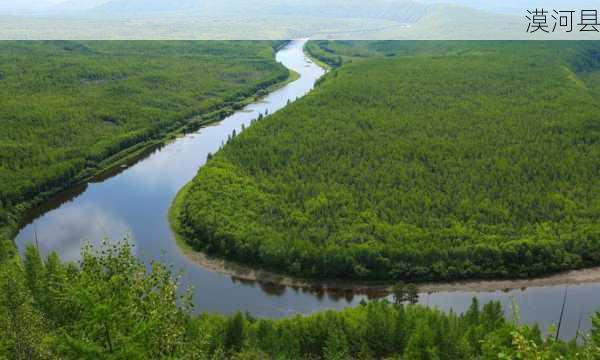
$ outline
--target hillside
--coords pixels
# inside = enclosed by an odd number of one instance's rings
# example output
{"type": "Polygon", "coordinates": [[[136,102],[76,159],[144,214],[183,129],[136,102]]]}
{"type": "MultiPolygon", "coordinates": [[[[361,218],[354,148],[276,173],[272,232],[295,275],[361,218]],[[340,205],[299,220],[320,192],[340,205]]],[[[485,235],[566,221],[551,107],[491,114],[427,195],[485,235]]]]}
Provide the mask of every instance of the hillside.
{"type": "Polygon", "coordinates": [[[211,2],[196,0],[181,0],[166,2],[158,0],[145,1],[137,0],[113,0],[92,9],[89,14],[133,15],[140,16],[147,14],[159,12],[163,14],[177,13],[182,14],[192,14],[203,17],[223,17],[241,14],[264,17],[290,16],[297,17],[313,17],[333,19],[346,18],[363,18],[389,20],[404,22],[414,22],[426,12],[427,6],[416,1],[404,0],[375,0],[369,3],[358,0],[334,0],[326,2],[314,0],[299,1],[295,0],[280,1],[270,0],[224,0],[217,2],[211,2]]]}
{"type": "MultiPolygon", "coordinates": [[[[202,168],[185,194],[178,218],[183,234],[197,249],[249,264],[304,277],[385,280],[439,280],[472,278],[525,277],[600,264],[600,197],[600,160],[597,85],[593,80],[599,59],[596,43],[539,43],[532,47],[525,43],[439,43],[384,43],[384,52],[405,48],[404,57],[389,53],[387,58],[355,58],[327,76],[313,93],[236,136],[202,168]]],[[[374,45],[362,43],[365,52],[374,45]]]]}
{"type": "MultiPolygon", "coordinates": [[[[489,58],[500,57],[505,57],[511,53],[521,54],[522,57],[529,56],[533,61],[546,63],[549,55],[553,61],[561,61],[575,71],[580,78],[591,74],[600,68],[600,46],[592,42],[580,41],[564,41],[551,43],[542,41],[396,41],[390,40],[368,41],[339,41],[315,40],[307,43],[306,50],[314,57],[335,67],[348,63],[376,58],[405,57],[425,57],[484,56],[489,58]]],[[[595,82],[586,82],[588,88],[593,87],[595,82]]]]}
{"type": "Polygon", "coordinates": [[[267,87],[288,77],[288,71],[274,60],[273,42],[77,42],[59,41],[55,42],[0,42],[0,101],[2,128],[0,135],[0,234],[9,237],[23,211],[39,200],[103,170],[126,156],[134,155],[145,147],[158,144],[174,131],[186,126],[192,128],[221,117],[246,98],[267,87]]]}

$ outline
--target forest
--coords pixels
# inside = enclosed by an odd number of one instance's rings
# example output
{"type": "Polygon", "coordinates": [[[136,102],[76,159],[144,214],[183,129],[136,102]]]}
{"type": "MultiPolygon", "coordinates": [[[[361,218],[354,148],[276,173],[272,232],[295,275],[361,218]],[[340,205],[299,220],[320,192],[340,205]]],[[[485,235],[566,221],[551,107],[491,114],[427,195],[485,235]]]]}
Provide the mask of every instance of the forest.
{"type": "Polygon", "coordinates": [[[447,313],[398,300],[393,302],[375,300],[338,312],[331,311],[277,320],[255,318],[250,315],[238,313],[230,316],[203,314],[194,315],[189,293],[179,287],[178,278],[168,266],[157,262],[148,267],[133,255],[132,247],[126,240],[117,244],[107,242],[98,248],[84,247],[79,264],[62,263],[54,252],[43,258],[35,246],[28,247],[22,257],[0,257],[0,358],[7,359],[327,359],[343,360],[348,359],[574,359],[589,360],[600,359],[600,313],[594,314],[592,331],[568,342],[556,339],[557,327],[550,329],[547,336],[542,336],[538,326],[519,325],[517,308],[513,309],[511,317],[506,317],[500,304],[493,301],[482,306],[475,298],[465,314],[447,313]]]}
{"type": "Polygon", "coordinates": [[[100,247],[84,246],[79,263],[64,263],[56,253],[44,254],[33,244],[17,255],[9,236],[23,211],[48,195],[100,171],[124,151],[131,151],[216,119],[240,106],[244,99],[288,78],[289,73],[272,59],[277,42],[0,42],[0,101],[3,130],[0,134],[0,359],[600,359],[600,313],[593,314],[591,331],[568,341],[559,340],[560,325],[547,330],[520,323],[518,308],[508,317],[499,302],[481,304],[475,299],[463,315],[416,305],[417,281],[468,278],[522,277],[600,264],[600,151],[599,147],[600,51],[595,43],[514,43],[310,42],[307,50],[333,68],[312,93],[275,114],[263,116],[241,134],[234,134],[182,194],[175,210],[176,229],[198,250],[298,276],[386,280],[395,282],[395,300],[369,300],[354,308],[275,319],[258,318],[242,313],[228,315],[197,313],[190,290],[181,287],[179,270],[160,262],[144,263],[128,240],[104,242],[100,247]]]}
{"type": "Polygon", "coordinates": [[[274,60],[274,50],[283,42],[220,42],[100,41],[80,42],[76,41],[14,42],[0,42],[0,101],[2,129],[0,135],[0,236],[11,237],[22,212],[49,195],[94,175],[118,160],[120,155],[138,151],[145,146],[163,141],[172,133],[186,127],[195,127],[224,116],[246,99],[276,83],[287,80],[289,72],[274,60]]]}
{"type": "Polygon", "coordinates": [[[599,102],[600,45],[592,42],[384,42],[312,42],[307,49],[336,68],[323,78],[313,92],[278,113],[265,117],[230,141],[201,168],[175,211],[178,232],[200,251],[301,277],[420,281],[477,278],[517,278],[600,265],[600,151],[599,102]]]}
{"type": "Polygon", "coordinates": [[[548,56],[561,59],[580,75],[597,70],[600,65],[600,46],[593,42],[579,41],[558,41],[554,42],[538,41],[410,41],[337,41],[315,40],[308,43],[305,50],[313,57],[334,68],[346,63],[377,58],[457,56],[506,56],[510,54],[526,56],[533,60],[544,62],[548,56]]]}

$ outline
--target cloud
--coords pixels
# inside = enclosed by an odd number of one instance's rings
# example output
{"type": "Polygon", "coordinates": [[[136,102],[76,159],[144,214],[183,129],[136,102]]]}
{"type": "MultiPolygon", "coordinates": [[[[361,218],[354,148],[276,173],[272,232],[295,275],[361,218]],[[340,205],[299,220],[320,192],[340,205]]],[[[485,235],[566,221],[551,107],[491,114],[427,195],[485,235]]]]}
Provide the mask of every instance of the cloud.
{"type": "MultiPolygon", "coordinates": [[[[80,257],[80,252],[83,244],[88,241],[97,246],[105,239],[112,241],[120,241],[130,234],[130,229],[118,216],[92,202],[87,203],[71,203],[64,206],[47,214],[35,222],[35,230],[32,224],[21,233],[19,238],[30,243],[35,239],[35,233],[37,233],[40,250],[44,253],[55,251],[60,254],[62,259],[68,261],[77,261],[80,257]]],[[[134,239],[127,239],[133,244],[134,239]]]]}

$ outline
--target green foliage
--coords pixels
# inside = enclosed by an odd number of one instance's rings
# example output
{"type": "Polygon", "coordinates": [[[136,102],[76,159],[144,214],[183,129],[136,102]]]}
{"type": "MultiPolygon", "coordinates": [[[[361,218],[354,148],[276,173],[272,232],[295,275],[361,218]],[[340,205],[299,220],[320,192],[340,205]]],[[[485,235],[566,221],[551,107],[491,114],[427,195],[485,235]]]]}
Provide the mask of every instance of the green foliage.
{"type": "Polygon", "coordinates": [[[596,347],[600,348],[600,312],[597,312],[592,318],[592,327],[593,325],[592,332],[592,340],[596,347]]]}
{"type": "Polygon", "coordinates": [[[508,54],[522,54],[538,62],[545,62],[548,57],[554,58],[558,57],[569,63],[575,72],[597,71],[600,65],[600,45],[584,41],[556,41],[552,42],[540,41],[533,42],[529,41],[394,41],[390,40],[370,41],[333,41],[320,40],[307,43],[307,49],[311,55],[336,68],[344,63],[353,62],[375,58],[408,57],[459,56],[463,57],[478,56],[498,56],[502,57],[508,54]]]}
{"type": "MultiPolygon", "coordinates": [[[[201,169],[186,194],[179,217],[182,233],[198,249],[239,261],[305,277],[419,281],[468,278],[527,277],[600,264],[600,167],[600,129],[597,125],[598,99],[593,73],[577,73],[572,61],[574,55],[594,54],[595,42],[529,44],[504,42],[464,43],[374,43],[355,45],[368,52],[363,60],[356,58],[328,74],[311,94],[280,112],[262,120],[232,140],[201,169]],[[377,54],[396,47],[389,59],[377,54]]],[[[328,44],[343,47],[345,41],[328,44]]]]}
{"type": "Polygon", "coordinates": [[[173,280],[171,271],[160,263],[152,263],[150,273],[146,273],[146,266],[133,256],[131,247],[125,243],[121,245],[107,245],[100,254],[96,254],[89,248],[84,249],[81,269],[73,283],[67,287],[66,296],[73,317],[80,320],[73,323],[63,335],[56,340],[66,356],[87,358],[106,355],[117,358],[155,358],[176,356],[181,350],[187,313],[189,306],[189,296],[180,297],[177,293],[177,283],[173,280]],[[182,310],[177,305],[179,300],[184,301],[182,310]]]}
{"type": "Polygon", "coordinates": [[[97,252],[88,247],[84,249],[79,267],[62,264],[54,254],[43,261],[35,247],[29,247],[22,265],[18,261],[3,264],[1,289],[3,294],[2,313],[3,354],[15,354],[14,358],[30,358],[19,354],[31,354],[32,358],[113,359],[136,359],[173,358],[187,353],[185,341],[191,306],[189,293],[180,294],[177,289],[177,280],[166,266],[155,262],[148,267],[136,258],[127,242],[117,245],[106,244],[97,252]]]}
{"type": "Polygon", "coordinates": [[[342,329],[334,329],[329,332],[325,346],[323,357],[327,360],[343,360],[347,359],[350,355],[350,351],[347,339],[345,334],[342,329]]]}
{"type": "MultiPolygon", "coordinates": [[[[144,264],[136,258],[130,245],[126,241],[119,244],[106,243],[98,249],[85,248],[79,266],[61,263],[54,254],[43,260],[35,248],[28,248],[25,260],[14,259],[4,262],[0,268],[0,358],[13,359],[332,359],[402,358],[407,359],[497,359],[499,354],[509,359],[555,358],[562,356],[567,359],[597,359],[600,354],[598,343],[588,342],[582,345],[542,338],[537,327],[528,327],[505,321],[500,303],[492,302],[481,307],[475,300],[466,314],[459,315],[416,305],[394,305],[384,301],[373,301],[357,307],[337,312],[331,311],[277,320],[258,319],[239,313],[229,317],[209,314],[191,315],[190,296],[177,287],[177,277],[165,266],[157,263],[144,264]]],[[[599,322],[596,315],[592,337],[597,342],[599,322]]]]}
{"type": "Polygon", "coordinates": [[[41,304],[45,304],[47,302],[44,298],[46,294],[45,287],[47,283],[47,277],[46,270],[38,250],[31,246],[26,248],[23,261],[24,263],[27,284],[34,298],[41,304]]]}
{"type": "Polygon", "coordinates": [[[336,54],[328,45],[329,42],[325,41],[311,41],[307,43],[305,48],[308,53],[313,57],[333,68],[341,66],[343,61],[341,56],[336,54]]]}
{"type": "Polygon", "coordinates": [[[244,318],[242,314],[238,312],[231,318],[227,320],[223,342],[225,348],[230,350],[236,352],[240,350],[243,344],[244,334],[244,318]]]}
{"type": "MultiPolygon", "coordinates": [[[[338,312],[329,311],[308,316],[279,320],[252,320],[236,315],[239,320],[244,322],[243,345],[235,355],[225,346],[219,329],[226,328],[231,320],[218,316],[202,315],[194,322],[205,330],[206,341],[201,351],[208,356],[220,356],[226,353],[233,358],[324,359],[363,359],[377,358],[430,359],[497,359],[499,354],[505,354],[510,359],[528,358],[533,347],[540,354],[545,354],[552,358],[562,356],[567,359],[593,359],[593,357],[581,357],[585,352],[593,356],[597,352],[590,346],[577,346],[571,343],[542,339],[537,331],[505,321],[502,315],[493,319],[482,318],[473,324],[465,316],[443,313],[439,311],[418,306],[396,306],[384,302],[374,301],[363,306],[338,312]],[[478,343],[478,347],[471,346],[472,341],[478,343]],[[220,326],[210,326],[216,323],[220,326]]],[[[481,314],[494,313],[499,303],[490,303],[476,310],[481,314]]]]}
{"type": "Polygon", "coordinates": [[[435,360],[440,359],[434,341],[432,331],[424,323],[420,323],[410,338],[404,353],[405,359],[426,360],[435,360]]]}
{"type": "Polygon", "coordinates": [[[392,291],[394,298],[395,304],[400,304],[406,302],[412,304],[416,304],[419,298],[418,289],[414,284],[405,284],[402,282],[397,282],[393,287],[392,291]]]}
{"type": "Polygon", "coordinates": [[[44,358],[44,352],[42,348],[42,340],[47,327],[43,315],[36,307],[25,280],[29,275],[23,268],[22,263],[12,259],[0,263],[0,358],[15,359],[39,359],[44,358]]]}
{"type": "Polygon", "coordinates": [[[287,79],[288,71],[275,61],[273,46],[279,46],[282,42],[157,42],[118,41],[82,42],[62,41],[24,42],[0,42],[0,106],[2,110],[0,140],[0,227],[15,227],[11,215],[17,212],[19,204],[30,203],[101,170],[124,151],[139,150],[142,145],[161,141],[171,132],[186,126],[196,126],[210,119],[204,117],[220,109],[220,115],[228,114],[237,103],[277,82],[287,79]]]}

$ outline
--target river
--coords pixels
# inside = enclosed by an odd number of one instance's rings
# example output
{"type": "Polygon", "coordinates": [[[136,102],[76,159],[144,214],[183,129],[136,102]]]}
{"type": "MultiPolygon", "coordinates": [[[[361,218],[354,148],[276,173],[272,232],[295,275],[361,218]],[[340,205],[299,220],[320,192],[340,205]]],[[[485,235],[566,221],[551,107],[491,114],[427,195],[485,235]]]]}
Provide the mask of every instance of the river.
{"type": "MultiPolygon", "coordinates": [[[[183,271],[183,286],[193,286],[195,310],[230,314],[238,310],[265,317],[280,317],[358,305],[367,295],[348,292],[314,291],[236,280],[229,276],[208,270],[187,258],[177,246],[167,220],[168,209],[177,192],[194,177],[198,169],[205,163],[208,153],[215,153],[234,130],[239,132],[260,114],[272,113],[286,106],[288,100],[293,101],[309,92],[325,72],[303,54],[304,40],[292,41],[277,53],[277,61],[301,75],[298,79],[273,92],[258,102],[251,104],[220,122],[184,136],[150,153],[130,166],[60,194],[35,209],[26,225],[22,227],[15,241],[22,252],[27,243],[31,243],[37,232],[39,247],[44,253],[56,250],[64,260],[77,260],[84,240],[99,243],[103,238],[123,239],[126,235],[135,246],[136,254],[146,261],[156,259],[168,263],[183,271]]],[[[474,295],[482,301],[499,300],[508,307],[512,300],[520,306],[522,322],[539,322],[543,329],[558,320],[565,286],[547,286],[507,291],[485,292],[458,291],[421,294],[421,304],[462,312],[467,308],[474,295]]],[[[574,336],[581,316],[581,329],[590,329],[589,315],[595,310],[600,310],[600,283],[570,285],[562,336],[566,338],[574,336]]]]}

